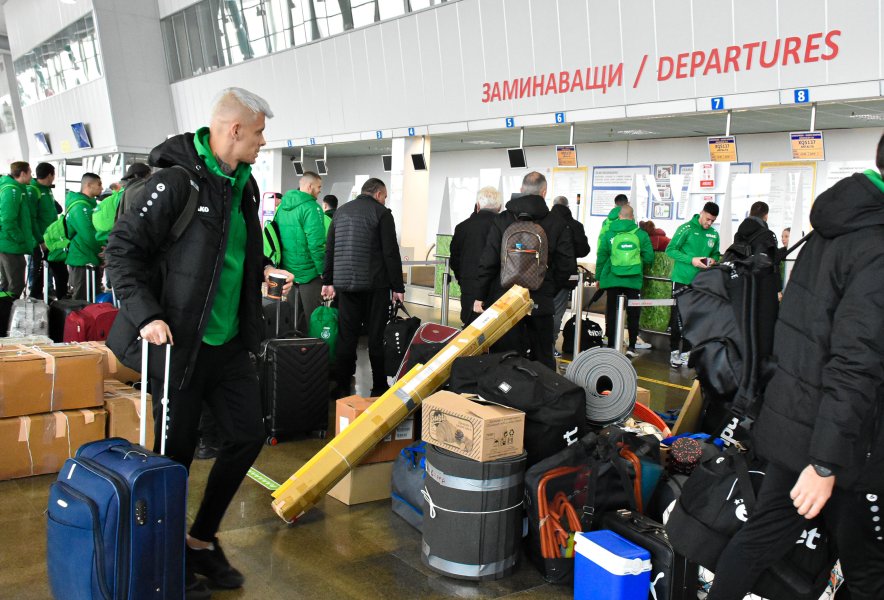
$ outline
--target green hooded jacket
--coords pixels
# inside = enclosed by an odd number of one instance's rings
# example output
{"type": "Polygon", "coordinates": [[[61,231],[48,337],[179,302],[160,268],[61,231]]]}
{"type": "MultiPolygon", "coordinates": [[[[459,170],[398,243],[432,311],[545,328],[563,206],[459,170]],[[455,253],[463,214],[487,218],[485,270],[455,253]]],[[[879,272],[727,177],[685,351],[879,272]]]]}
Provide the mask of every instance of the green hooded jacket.
{"type": "Polygon", "coordinates": [[[34,237],[29,196],[25,185],[19,183],[9,175],[4,175],[0,180],[0,253],[25,255],[32,253],[37,244],[34,237]]]}
{"type": "Polygon", "coordinates": [[[90,264],[97,266],[101,263],[98,255],[101,250],[101,246],[94,237],[96,233],[92,221],[92,213],[97,205],[97,201],[79,192],[68,191],[65,201],[67,213],[66,222],[71,241],[65,261],[68,266],[82,267],[90,264]],[[70,209],[76,201],[77,205],[70,209]]]}
{"type": "Polygon", "coordinates": [[[653,264],[654,258],[654,250],[650,239],[647,233],[636,225],[635,220],[624,220],[618,219],[611,223],[604,238],[600,243],[598,247],[596,270],[600,288],[605,289],[616,287],[622,287],[641,290],[643,283],[643,275],[641,271],[634,275],[618,276],[611,271],[610,257],[613,238],[619,233],[634,230],[640,242],[641,263],[648,265],[653,264]]]}
{"type": "Polygon", "coordinates": [[[671,276],[672,282],[687,285],[691,283],[700,269],[692,265],[692,258],[697,257],[710,257],[716,261],[720,260],[719,241],[719,234],[714,228],[704,229],[699,222],[699,214],[695,214],[691,220],[679,226],[665,252],[669,256],[675,261],[671,276]]]}
{"type": "Polygon", "coordinates": [[[296,283],[307,283],[321,275],[324,270],[326,242],[325,216],[315,198],[311,195],[299,190],[291,190],[285,193],[274,217],[280,232],[282,251],[282,259],[281,268],[293,273],[296,283]]]}
{"type": "Polygon", "coordinates": [[[30,196],[30,204],[32,212],[32,221],[34,228],[34,236],[38,244],[42,242],[45,229],[53,222],[57,219],[58,215],[53,194],[51,188],[40,183],[35,179],[33,179],[27,188],[30,196]]]}
{"type": "Polygon", "coordinates": [[[597,264],[598,262],[598,251],[601,247],[611,224],[618,220],[621,208],[620,206],[614,206],[602,224],[596,246],[597,250],[597,264]]]}

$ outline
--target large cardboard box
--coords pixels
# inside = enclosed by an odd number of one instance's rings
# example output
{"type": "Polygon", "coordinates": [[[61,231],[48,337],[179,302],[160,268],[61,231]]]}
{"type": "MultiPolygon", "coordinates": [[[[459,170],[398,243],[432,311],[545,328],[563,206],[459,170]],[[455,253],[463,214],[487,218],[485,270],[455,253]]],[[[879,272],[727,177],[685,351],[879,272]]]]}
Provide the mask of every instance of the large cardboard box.
{"type": "Polygon", "coordinates": [[[47,369],[47,360],[24,347],[0,347],[0,418],[14,417],[24,415],[49,412],[52,392],[52,375],[47,369]]]}
{"type": "Polygon", "coordinates": [[[479,397],[462,395],[440,390],[423,402],[423,416],[422,439],[426,442],[480,462],[485,462],[522,454],[524,442],[525,413],[516,409],[482,401],[479,397]]]}
{"type": "Polygon", "coordinates": [[[394,462],[380,462],[371,464],[358,465],[352,470],[328,492],[328,495],[347,505],[352,505],[391,498],[391,480],[394,462]]]}
{"type": "Polygon", "coordinates": [[[74,455],[81,444],[105,438],[106,413],[103,409],[91,410],[80,410],[48,413],[4,419],[0,419],[0,480],[58,472],[66,459],[74,455]]]}
{"type": "Polygon", "coordinates": [[[30,351],[44,357],[52,376],[51,410],[70,410],[103,406],[103,381],[105,353],[95,348],[74,344],[58,344],[31,347],[30,351]]]}
{"type": "Polygon", "coordinates": [[[139,372],[129,368],[122,364],[111,350],[107,347],[105,342],[101,341],[84,342],[82,345],[97,349],[105,353],[104,370],[103,380],[112,379],[127,384],[136,382],[141,380],[141,375],[139,372]]]}
{"type": "MultiPolygon", "coordinates": [[[[392,432],[382,439],[372,451],[360,460],[361,465],[382,462],[393,461],[402,449],[412,444],[415,438],[415,426],[413,417],[409,417],[395,428],[392,432]]],[[[364,398],[355,395],[336,400],[335,429],[335,436],[340,435],[357,417],[368,409],[377,398],[364,398]]]]}
{"type": "Polygon", "coordinates": [[[274,492],[272,506],[279,516],[290,523],[312,506],[384,437],[404,420],[422,401],[447,381],[453,361],[460,356],[473,356],[484,351],[504,335],[514,324],[531,311],[533,306],[527,289],[515,285],[496,302],[451,341],[425,365],[417,365],[377,400],[351,424],[343,434],[334,438],[274,492]]]}
{"type": "MultiPolygon", "coordinates": [[[[104,405],[108,415],[107,420],[107,436],[124,438],[134,443],[140,443],[141,398],[139,393],[131,393],[131,387],[129,395],[116,395],[112,390],[111,394],[106,391],[104,405]]],[[[154,422],[150,395],[147,397],[147,411],[146,438],[145,447],[150,450],[153,448],[154,436],[154,422]]]]}
{"type": "Polygon", "coordinates": [[[651,408],[651,396],[650,391],[639,386],[637,388],[636,401],[641,404],[647,407],[651,408]]]}

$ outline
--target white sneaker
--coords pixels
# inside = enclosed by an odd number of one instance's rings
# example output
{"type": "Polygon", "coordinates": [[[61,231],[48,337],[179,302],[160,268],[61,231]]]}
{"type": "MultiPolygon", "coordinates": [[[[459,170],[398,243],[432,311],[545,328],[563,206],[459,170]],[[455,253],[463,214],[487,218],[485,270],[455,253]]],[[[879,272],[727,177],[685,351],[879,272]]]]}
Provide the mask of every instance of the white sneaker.
{"type": "Polygon", "coordinates": [[[673,368],[677,368],[685,364],[682,360],[681,355],[678,350],[670,352],[670,366],[673,368]]]}
{"type": "Polygon", "coordinates": [[[687,366],[689,361],[690,355],[690,351],[686,352],[682,352],[680,355],[680,361],[681,359],[683,365],[687,366]]]}
{"type": "Polygon", "coordinates": [[[625,355],[629,358],[634,358],[638,356],[637,350],[633,349],[627,349],[625,355]]]}
{"type": "Polygon", "coordinates": [[[635,346],[636,349],[651,349],[653,345],[649,343],[644,341],[640,336],[637,336],[635,346]]]}

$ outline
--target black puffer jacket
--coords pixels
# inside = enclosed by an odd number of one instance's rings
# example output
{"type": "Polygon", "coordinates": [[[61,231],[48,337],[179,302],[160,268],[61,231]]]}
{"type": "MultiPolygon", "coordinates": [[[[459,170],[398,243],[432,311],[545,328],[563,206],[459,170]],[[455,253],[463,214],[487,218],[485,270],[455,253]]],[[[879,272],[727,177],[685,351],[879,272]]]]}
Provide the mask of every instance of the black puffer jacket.
{"type": "Polygon", "coordinates": [[[568,223],[568,226],[571,230],[574,242],[574,250],[576,258],[581,258],[589,255],[591,249],[582,223],[574,218],[569,208],[564,205],[554,205],[550,210],[551,213],[557,214],[568,223]]]}
{"type": "Polygon", "coordinates": [[[497,215],[488,234],[488,240],[484,248],[479,266],[478,297],[487,308],[505,292],[500,285],[500,252],[503,235],[508,226],[515,222],[517,215],[527,214],[545,230],[549,246],[548,267],[544,282],[539,289],[531,292],[531,297],[535,305],[532,315],[537,316],[551,315],[554,311],[553,300],[558,290],[569,286],[569,277],[577,273],[573,237],[567,222],[558,215],[550,212],[543,198],[538,195],[525,195],[510,200],[506,205],[506,210],[497,215]]]}
{"type": "Polygon", "coordinates": [[[863,174],[856,174],[841,181],[818,197],[810,214],[814,232],[801,251],[786,288],[776,328],[774,352],[777,359],[776,372],[766,388],[763,407],[753,431],[758,451],[766,458],[798,473],[814,460],[835,470],[836,484],[843,488],[884,492],[884,280],[884,194],[863,174]]]}
{"type": "Polygon", "coordinates": [[[452,238],[450,248],[450,266],[460,286],[463,298],[473,299],[477,297],[479,261],[486,243],[489,231],[495,218],[498,214],[497,210],[484,209],[474,213],[467,219],[457,225],[452,238]]]}
{"type": "Polygon", "coordinates": [[[775,234],[771,231],[764,220],[757,217],[749,216],[741,222],[734,237],[734,243],[745,243],[750,245],[752,250],[752,254],[764,253],[768,255],[773,263],[777,258],[777,242],[775,234]]]}
{"type": "MultiPolygon", "coordinates": [[[[164,168],[150,177],[135,198],[129,199],[131,208],[119,219],[111,233],[105,251],[108,275],[114,281],[116,296],[121,299],[121,309],[108,338],[108,347],[130,368],[140,370],[141,352],[140,328],[152,320],[161,319],[168,323],[175,342],[171,357],[170,382],[180,390],[187,386],[217,290],[228,238],[232,188],[229,181],[211,173],[194,148],[192,132],[171,137],[151,151],[149,164],[164,168]],[[189,199],[191,182],[187,174],[178,169],[167,169],[174,165],[184,166],[196,175],[200,189],[199,207],[180,239],[164,251],[168,234],[189,199]]],[[[258,187],[251,177],[243,192],[242,208],[247,230],[245,267],[239,310],[241,339],[250,351],[257,352],[264,325],[260,291],[264,264],[261,229],[258,219],[258,187]]],[[[157,378],[163,375],[162,347],[151,346],[150,373],[157,378]]]]}
{"type": "Polygon", "coordinates": [[[363,291],[387,288],[397,292],[404,292],[401,259],[396,237],[395,226],[392,212],[369,195],[363,194],[336,209],[327,237],[325,267],[322,278],[324,285],[334,285],[337,291],[363,291]]]}

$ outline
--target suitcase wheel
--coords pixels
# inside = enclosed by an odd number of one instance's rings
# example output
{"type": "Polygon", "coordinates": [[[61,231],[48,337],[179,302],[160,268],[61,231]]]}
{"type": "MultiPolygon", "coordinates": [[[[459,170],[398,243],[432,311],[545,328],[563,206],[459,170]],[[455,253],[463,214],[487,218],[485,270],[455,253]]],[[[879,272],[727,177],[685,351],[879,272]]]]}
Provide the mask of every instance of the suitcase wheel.
{"type": "Polygon", "coordinates": [[[278,443],[278,439],[274,436],[269,436],[266,440],[267,445],[270,446],[276,446],[278,443]]]}
{"type": "Polygon", "coordinates": [[[318,439],[326,439],[327,437],[327,430],[321,429],[323,430],[317,430],[312,432],[313,435],[318,439]]]}

